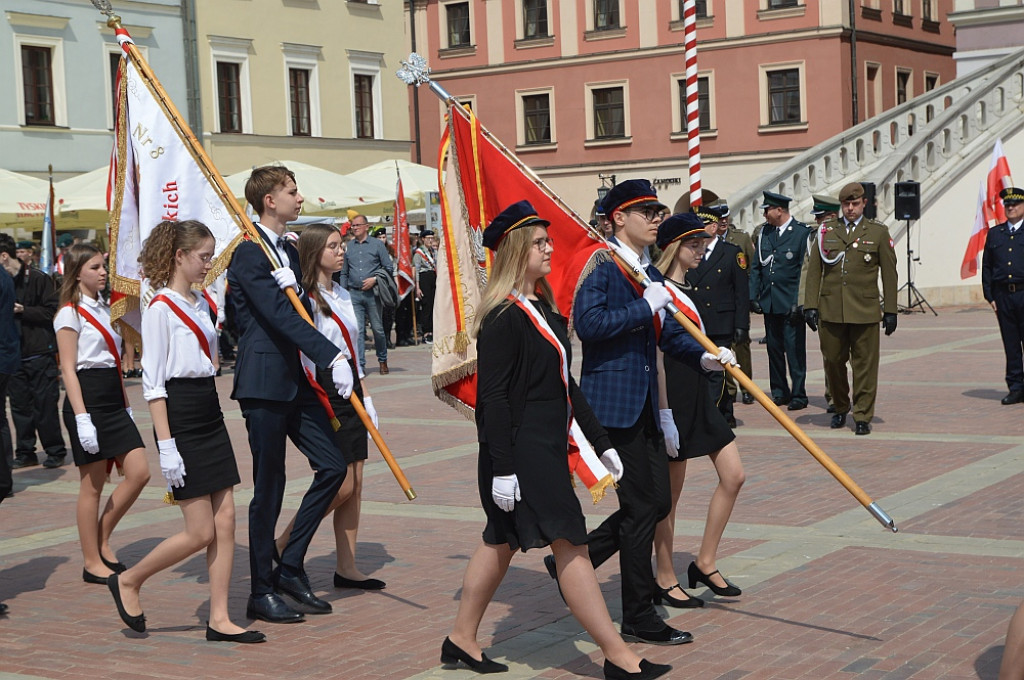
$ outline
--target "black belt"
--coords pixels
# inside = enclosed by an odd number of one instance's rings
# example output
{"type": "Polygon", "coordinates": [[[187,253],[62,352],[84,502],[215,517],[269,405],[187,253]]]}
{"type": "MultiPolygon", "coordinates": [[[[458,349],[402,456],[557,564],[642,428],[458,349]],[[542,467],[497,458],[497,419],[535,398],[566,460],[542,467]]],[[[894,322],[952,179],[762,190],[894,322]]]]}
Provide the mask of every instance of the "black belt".
{"type": "Polygon", "coordinates": [[[998,283],[997,286],[1003,290],[1010,293],[1015,293],[1019,291],[1024,291],[1024,283],[1017,284],[1013,283],[998,283]]]}

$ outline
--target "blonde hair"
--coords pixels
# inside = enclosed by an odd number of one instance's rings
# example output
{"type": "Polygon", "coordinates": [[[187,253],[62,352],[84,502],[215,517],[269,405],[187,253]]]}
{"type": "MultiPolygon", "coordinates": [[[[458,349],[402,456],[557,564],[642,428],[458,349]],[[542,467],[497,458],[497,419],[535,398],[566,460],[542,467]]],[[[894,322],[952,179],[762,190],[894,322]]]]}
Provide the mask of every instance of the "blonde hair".
{"type": "Polygon", "coordinates": [[[144,243],[138,260],[153,289],[157,290],[167,285],[173,276],[175,268],[175,257],[178,250],[188,253],[199,247],[207,239],[214,239],[213,234],[205,224],[196,220],[175,221],[165,220],[158,224],[151,232],[144,243]]]}
{"type": "Polygon", "coordinates": [[[657,260],[655,266],[663,275],[667,276],[673,265],[679,250],[682,244],[685,239],[679,239],[667,245],[657,260]]]}
{"type": "Polygon", "coordinates": [[[81,299],[81,293],[78,279],[84,265],[96,255],[102,255],[101,249],[90,243],[80,243],[71,246],[64,257],[64,265],[65,271],[60,293],[60,306],[70,304],[77,307],[81,299]]]}
{"type": "Polygon", "coordinates": [[[551,287],[545,276],[537,280],[535,292],[523,290],[528,260],[533,248],[534,235],[536,227],[515,229],[504,236],[496,250],[490,274],[477,315],[473,335],[478,335],[484,321],[492,310],[500,307],[503,312],[511,303],[507,298],[514,288],[524,294],[535,293],[547,302],[556,313],[558,312],[551,287]]]}

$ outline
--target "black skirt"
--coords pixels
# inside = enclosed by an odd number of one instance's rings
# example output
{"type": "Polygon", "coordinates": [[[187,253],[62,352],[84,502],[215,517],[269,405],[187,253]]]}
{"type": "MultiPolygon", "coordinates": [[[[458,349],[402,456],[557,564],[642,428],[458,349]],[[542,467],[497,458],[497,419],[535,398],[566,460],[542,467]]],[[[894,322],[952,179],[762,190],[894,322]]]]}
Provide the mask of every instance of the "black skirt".
{"type": "MultiPolygon", "coordinates": [[[[367,429],[362,423],[350,401],[341,397],[334,386],[331,370],[319,369],[317,373],[318,381],[327,393],[334,413],[340,424],[340,428],[334,433],[334,437],[336,445],[342,454],[347,465],[358,461],[365,461],[368,457],[368,448],[367,429]]],[[[360,382],[356,377],[354,392],[362,400],[363,394],[360,382]]],[[[354,376],[358,376],[358,368],[350,361],[354,376]]]]}
{"type": "Polygon", "coordinates": [[[83,400],[97,433],[99,452],[94,455],[85,451],[79,440],[74,412],[69,399],[65,397],[63,409],[63,419],[68,432],[75,464],[79,466],[120,457],[133,450],[145,448],[140,433],[126,410],[121,379],[116,368],[104,368],[82,369],[77,372],[83,400]]]}
{"type": "Polygon", "coordinates": [[[176,501],[199,497],[232,487],[241,482],[231,443],[225,426],[213,377],[201,378],[174,378],[166,381],[168,419],[171,435],[184,462],[185,470],[184,487],[171,489],[176,501]]]}
{"type": "Polygon", "coordinates": [[[513,444],[515,471],[519,483],[521,500],[516,502],[513,512],[504,512],[492,500],[493,469],[487,444],[481,444],[478,461],[478,480],[480,499],[488,520],[482,538],[489,545],[508,544],[513,550],[545,547],[557,539],[565,539],[575,545],[584,545],[587,541],[586,522],[573,487],[568,465],[567,442],[567,404],[563,400],[526,402],[521,426],[517,430],[513,444]]]}
{"type": "Polygon", "coordinates": [[[669,458],[671,463],[706,456],[719,450],[734,440],[735,436],[710,394],[707,377],[667,354],[664,358],[667,397],[680,437],[680,450],[678,458],[669,458]]]}

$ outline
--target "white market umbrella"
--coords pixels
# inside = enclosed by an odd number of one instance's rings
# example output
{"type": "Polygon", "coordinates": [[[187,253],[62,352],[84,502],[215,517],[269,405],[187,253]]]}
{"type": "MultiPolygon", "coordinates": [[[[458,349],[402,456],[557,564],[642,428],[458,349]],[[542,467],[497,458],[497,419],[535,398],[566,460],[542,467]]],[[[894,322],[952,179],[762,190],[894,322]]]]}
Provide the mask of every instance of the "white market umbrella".
{"type": "Polygon", "coordinates": [[[41,226],[49,189],[48,181],[11,171],[0,169],[0,225],[20,226],[27,227],[41,226]]]}
{"type": "Polygon", "coordinates": [[[346,176],[373,184],[390,193],[393,202],[397,183],[398,171],[401,175],[407,212],[425,207],[426,203],[425,192],[438,192],[438,173],[437,169],[404,160],[386,160],[363,168],[346,176]]]}

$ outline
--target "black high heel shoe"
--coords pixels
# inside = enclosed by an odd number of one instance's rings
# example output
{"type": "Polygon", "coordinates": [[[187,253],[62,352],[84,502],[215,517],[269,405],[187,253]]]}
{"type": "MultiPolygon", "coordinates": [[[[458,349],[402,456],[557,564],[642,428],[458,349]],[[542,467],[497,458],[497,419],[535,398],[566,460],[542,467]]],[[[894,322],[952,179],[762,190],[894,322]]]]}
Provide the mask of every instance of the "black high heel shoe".
{"type": "Polygon", "coordinates": [[[508,671],[508,666],[489,659],[485,653],[481,652],[481,660],[476,660],[446,637],[443,643],[440,658],[442,664],[453,665],[461,661],[471,669],[481,674],[498,673],[508,671]]]}
{"type": "Polygon", "coordinates": [[[698,582],[704,584],[717,595],[731,597],[735,597],[742,594],[742,590],[724,577],[718,569],[708,574],[704,574],[694,562],[691,562],[688,568],[688,579],[690,589],[695,588],[698,582]],[[723,587],[718,586],[711,581],[710,577],[717,573],[721,576],[727,585],[723,587]]]}
{"type": "Polygon", "coordinates": [[[123,563],[119,561],[110,561],[101,555],[101,560],[106,567],[110,569],[115,573],[121,573],[127,570],[127,566],[123,563]]]}
{"type": "Polygon", "coordinates": [[[606,659],[604,663],[604,675],[607,680],[651,680],[663,676],[672,669],[672,665],[662,664],[656,664],[643,659],[639,662],[640,670],[635,673],[631,673],[619,667],[610,661],[606,659]]]}
{"type": "Polygon", "coordinates": [[[704,600],[685,592],[680,584],[678,583],[668,588],[662,588],[658,587],[654,594],[654,604],[664,604],[678,608],[699,608],[705,605],[704,600]],[[678,588],[688,598],[684,599],[679,599],[668,594],[671,590],[678,588]]]}

